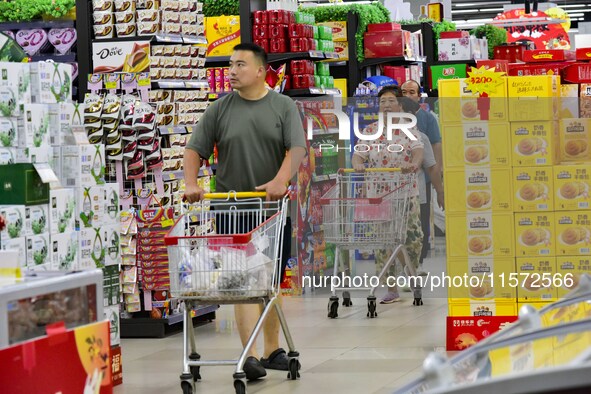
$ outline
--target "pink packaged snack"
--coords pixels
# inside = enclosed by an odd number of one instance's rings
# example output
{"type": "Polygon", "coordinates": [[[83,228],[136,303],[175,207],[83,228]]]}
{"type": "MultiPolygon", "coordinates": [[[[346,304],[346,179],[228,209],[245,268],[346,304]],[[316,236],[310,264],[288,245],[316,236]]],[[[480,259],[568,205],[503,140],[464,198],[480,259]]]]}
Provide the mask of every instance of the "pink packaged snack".
{"type": "Polygon", "coordinates": [[[21,30],[17,32],[16,37],[17,42],[29,56],[33,56],[40,53],[49,45],[48,34],[42,29],[34,29],[32,30],[21,30]]]}
{"type": "Polygon", "coordinates": [[[66,28],[62,29],[53,29],[49,30],[48,37],[49,41],[56,49],[60,54],[67,54],[76,43],[77,37],[77,31],[73,28],[66,28]]]}

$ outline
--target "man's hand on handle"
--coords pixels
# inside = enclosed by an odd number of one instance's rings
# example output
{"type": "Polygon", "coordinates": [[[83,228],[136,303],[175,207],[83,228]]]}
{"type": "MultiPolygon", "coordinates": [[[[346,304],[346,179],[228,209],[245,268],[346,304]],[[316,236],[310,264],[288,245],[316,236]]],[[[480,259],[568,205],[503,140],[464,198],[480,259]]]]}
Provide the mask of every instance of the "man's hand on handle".
{"type": "Polygon", "coordinates": [[[267,193],[266,200],[269,201],[275,201],[279,200],[284,197],[287,192],[287,188],[286,184],[278,180],[275,179],[265,184],[257,187],[256,188],[257,191],[264,191],[267,193]]]}
{"type": "Polygon", "coordinates": [[[204,190],[196,185],[186,185],[186,188],[184,196],[184,200],[188,202],[189,203],[195,203],[200,201],[203,199],[205,192],[204,190]]]}

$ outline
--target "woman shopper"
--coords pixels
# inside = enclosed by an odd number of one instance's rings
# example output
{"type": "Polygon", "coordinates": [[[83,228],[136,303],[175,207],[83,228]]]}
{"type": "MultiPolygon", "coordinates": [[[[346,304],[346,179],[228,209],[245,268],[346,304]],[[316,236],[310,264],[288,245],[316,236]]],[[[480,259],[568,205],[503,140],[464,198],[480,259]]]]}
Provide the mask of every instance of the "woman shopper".
{"type": "MultiPolygon", "coordinates": [[[[414,140],[400,129],[395,129],[392,133],[392,139],[388,141],[386,130],[382,130],[381,136],[376,140],[372,141],[371,148],[366,152],[355,152],[352,161],[353,168],[357,171],[365,171],[365,162],[369,168],[401,168],[403,173],[417,173],[422,164],[424,147],[416,127],[405,128],[413,134],[414,140]],[[392,152],[388,149],[380,149],[380,146],[385,146],[391,144],[398,144],[404,148],[399,152],[392,152]]],[[[422,247],[423,232],[421,227],[419,193],[416,176],[410,188],[409,212],[407,226],[407,232],[405,245],[412,264],[418,268],[422,247]]],[[[388,113],[404,112],[401,103],[404,99],[399,86],[386,86],[378,93],[379,105],[379,110],[384,116],[384,125],[386,125],[388,113]]],[[[392,254],[393,250],[377,250],[375,254],[377,270],[379,273],[392,254]]],[[[388,291],[381,301],[382,305],[400,301],[398,290],[394,283],[394,286],[388,286],[388,291]]],[[[365,128],[361,133],[367,135],[374,135],[378,132],[379,122],[374,122],[365,128]]],[[[394,263],[390,269],[389,275],[394,276],[394,263]]],[[[394,119],[393,124],[399,123],[401,119],[394,119]]],[[[403,256],[398,256],[401,261],[403,256]]]]}

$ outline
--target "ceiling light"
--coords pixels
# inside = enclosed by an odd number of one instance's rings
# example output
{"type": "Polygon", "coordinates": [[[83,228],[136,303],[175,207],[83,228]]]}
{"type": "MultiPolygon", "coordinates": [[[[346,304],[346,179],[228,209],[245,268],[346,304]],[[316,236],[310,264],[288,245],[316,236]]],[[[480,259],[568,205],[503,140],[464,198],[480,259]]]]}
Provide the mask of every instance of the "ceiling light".
{"type": "Polygon", "coordinates": [[[464,10],[452,10],[451,13],[454,14],[458,14],[473,13],[477,13],[480,11],[477,9],[466,9],[464,10]]]}
{"type": "Polygon", "coordinates": [[[567,14],[572,18],[573,17],[580,17],[584,16],[584,13],[572,13],[567,14]]]}

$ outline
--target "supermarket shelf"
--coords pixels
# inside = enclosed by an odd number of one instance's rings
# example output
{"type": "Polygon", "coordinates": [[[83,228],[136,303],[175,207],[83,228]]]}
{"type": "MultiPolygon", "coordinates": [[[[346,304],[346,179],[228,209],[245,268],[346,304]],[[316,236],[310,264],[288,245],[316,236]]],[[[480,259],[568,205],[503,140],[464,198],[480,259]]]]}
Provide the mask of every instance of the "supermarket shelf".
{"type": "MultiPolygon", "coordinates": [[[[183,315],[181,314],[172,315],[165,319],[152,319],[148,317],[125,319],[121,319],[121,338],[163,338],[174,333],[182,332],[182,327],[183,315]]],[[[208,322],[216,318],[215,313],[218,308],[217,304],[212,306],[206,306],[198,308],[194,311],[196,315],[193,319],[193,324],[200,322],[208,322]]]]}
{"type": "Polygon", "coordinates": [[[158,128],[161,135],[182,134],[189,134],[188,127],[190,126],[161,126],[158,128]]]}
{"type": "Polygon", "coordinates": [[[312,87],[313,88],[295,89],[286,90],[282,93],[291,97],[300,97],[314,95],[341,95],[341,90],[332,88],[328,89],[312,87]]]}
{"type": "Polygon", "coordinates": [[[63,28],[72,28],[75,26],[75,22],[72,20],[64,20],[60,21],[42,21],[20,22],[12,22],[0,23],[0,31],[11,30],[17,30],[40,29],[63,28]]]}
{"type": "Polygon", "coordinates": [[[202,89],[209,88],[209,84],[208,81],[194,81],[172,80],[161,80],[157,81],[152,81],[152,89],[181,89],[185,88],[190,89],[202,89]]]}
{"type": "Polygon", "coordinates": [[[312,177],[312,181],[315,182],[322,182],[331,180],[335,180],[337,178],[337,174],[331,174],[327,175],[313,175],[312,177]]]}
{"type": "Polygon", "coordinates": [[[167,43],[182,44],[207,44],[207,41],[205,37],[190,37],[178,35],[172,35],[161,33],[157,33],[156,35],[152,36],[117,37],[102,39],[98,39],[96,38],[92,40],[93,43],[104,42],[104,43],[115,42],[145,41],[149,41],[163,44],[167,43]]]}
{"type": "Polygon", "coordinates": [[[234,92],[211,92],[209,93],[208,94],[208,99],[211,100],[215,100],[225,96],[234,92]]]}
{"type": "MultiPolygon", "coordinates": [[[[180,171],[167,172],[163,172],[163,176],[162,174],[163,181],[172,181],[182,179],[184,179],[184,174],[183,170],[178,170],[180,171]]],[[[213,175],[213,171],[216,169],[212,166],[213,167],[201,168],[200,168],[198,176],[200,177],[205,176],[209,176],[213,175]]]]}
{"type": "Polygon", "coordinates": [[[433,65],[444,65],[463,64],[476,64],[476,60],[472,59],[468,59],[470,60],[462,60],[442,61],[435,61],[433,65]]]}
{"type": "Polygon", "coordinates": [[[398,57],[389,57],[383,58],[367,59],[358,65],[362,68],[388,63],[396,63],[400,64],[409,63],[422,63],[426,62],[426,58],[410,58],[402,56],[398,57]]]}
{"type": "MultiPolygon", "coordinates": [[[[271,62],[285,61],[289,60],[312,59],[338,59],[338,54],[332,52],[312,51],[307,52],[298,52],[276,53],[272,53],[268,54],[268,61],[271,62]]],[[[226,64],[230,61],[230,56],[220,56],[216,57],[206,57],[206,64],[210,65],[213,64],[226,64]]]]}
{"type": "Polygon", "coordinates": [[[33,62],[37,62],[51,60],[55,62],[68,63],[77,61],[76,60],[76,53],[71,53],[63,55],[59,54],[45,54],[37,55],[30,57],[31,61],[33,62]]]}

